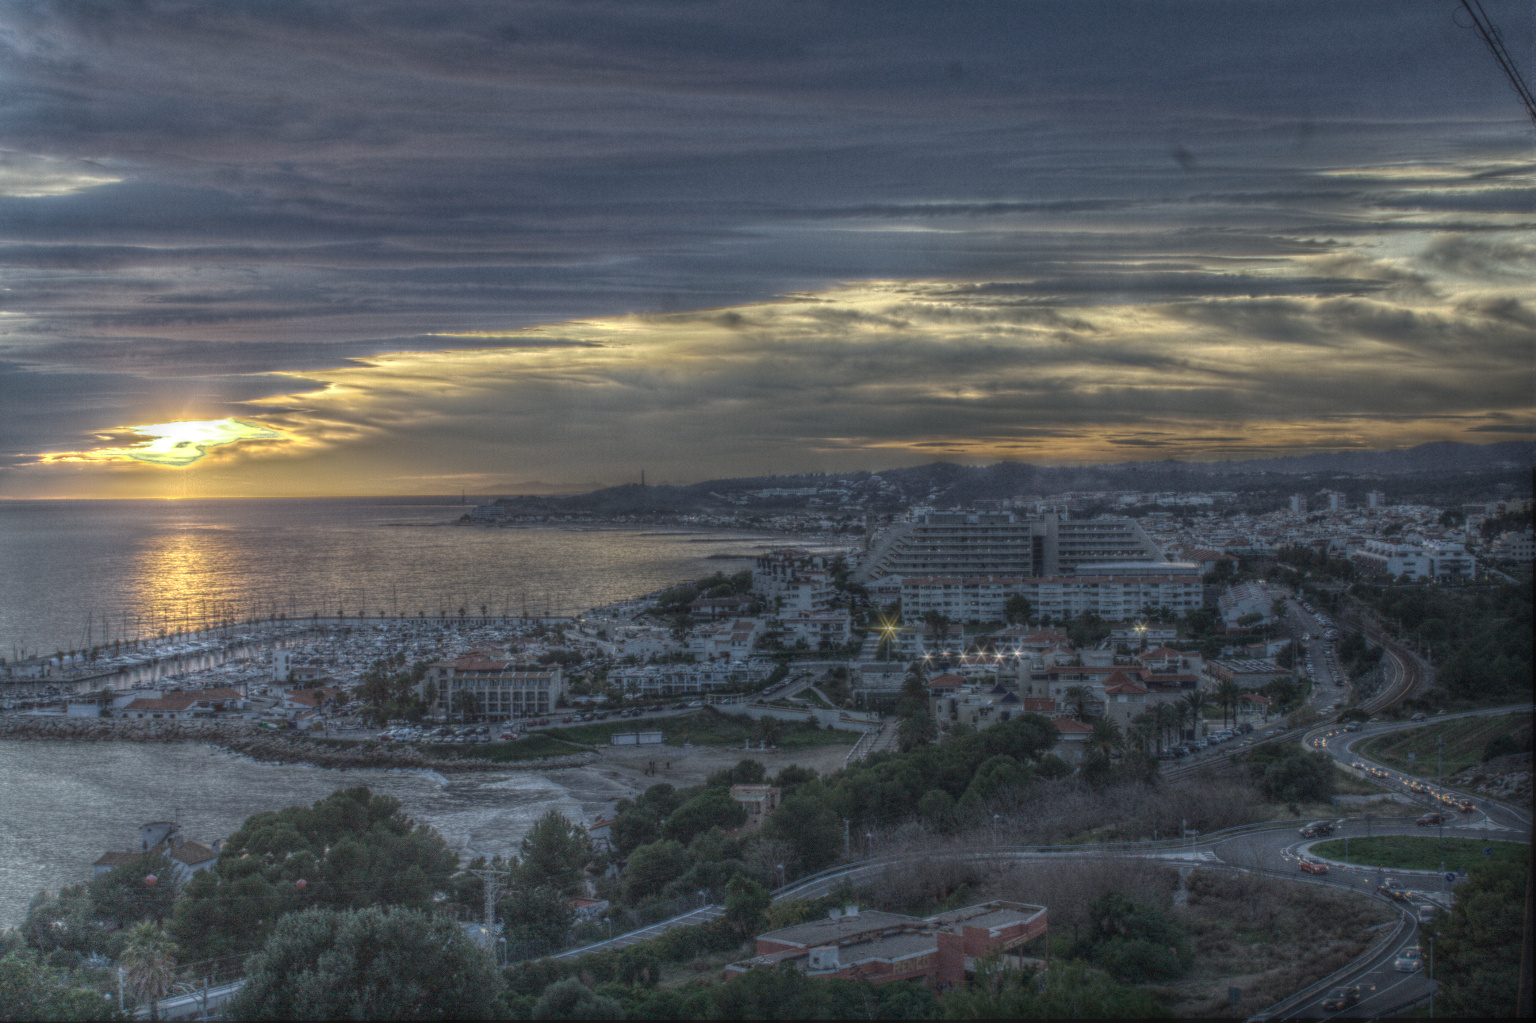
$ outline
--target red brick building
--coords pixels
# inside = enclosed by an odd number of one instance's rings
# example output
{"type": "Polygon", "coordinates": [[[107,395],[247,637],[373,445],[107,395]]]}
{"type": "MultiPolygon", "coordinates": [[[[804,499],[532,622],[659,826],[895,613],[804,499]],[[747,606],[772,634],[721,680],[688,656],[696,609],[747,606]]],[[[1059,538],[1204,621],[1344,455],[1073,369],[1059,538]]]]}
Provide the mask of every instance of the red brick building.
{"type": "Polygon", "coordinates": [[[756,956],[727,966],[729,972],[744,973],[757,966],[774,967],[788,962],[809,975],[841,979],[863,979],[875,984],[923,978],[931,985],[960,983],[978,959],[994,953],[1008,953],[1047,933],[1047,911],[1044,906],[995,901],[924,918],[874,911],[860,913],[856,907],[832,911],[826,919],[814,920],[758,935],[756,956]]]}

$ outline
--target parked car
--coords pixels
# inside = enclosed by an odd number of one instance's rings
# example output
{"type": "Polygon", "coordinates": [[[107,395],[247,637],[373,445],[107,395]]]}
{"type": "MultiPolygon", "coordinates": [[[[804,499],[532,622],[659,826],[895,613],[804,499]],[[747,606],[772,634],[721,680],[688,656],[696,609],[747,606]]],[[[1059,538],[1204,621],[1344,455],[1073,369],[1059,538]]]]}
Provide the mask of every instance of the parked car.
{"type": "Polygon", "coordinates": [[[1424,963],[1421,950],[1418,946],[1411,946],[1401,950],[1394,960],[1394,969],[1399,972],[1415,972],[1423,967],[1424,963]]]}
{"type": "Polygon", "coordinates": [[[1329,865],[1319,861],[1304,858],[1300,862],[1300,867],[1301,871],[1311,874],[1327,874],[1329,871],[1329,865]]]}
{"type": "Polygon", "coordinates": [[[1439,825],[1445,823],[1446,819],[1446,815],[1436,812],[1430,812],[1419,817],[1416,821],[1415,824],[1422,827],[1439,825]]]}
{"type": "Polygon", "coordinates": [[[1333,834],[1335,827],[1334,821],[1314,821],[1299,829],[1300,836],[1304,838],[1315,838],[1326,837],[1333,834]]]}
{"type": "Polygon", "coordinates": [[[1360,1000],[1360,989],[1357,985],[1332,989],[1322,1001],[1321,1006],[1324,1011],[1331,1012],[1337,1012],[1355,1006],[1360,1000]]]}

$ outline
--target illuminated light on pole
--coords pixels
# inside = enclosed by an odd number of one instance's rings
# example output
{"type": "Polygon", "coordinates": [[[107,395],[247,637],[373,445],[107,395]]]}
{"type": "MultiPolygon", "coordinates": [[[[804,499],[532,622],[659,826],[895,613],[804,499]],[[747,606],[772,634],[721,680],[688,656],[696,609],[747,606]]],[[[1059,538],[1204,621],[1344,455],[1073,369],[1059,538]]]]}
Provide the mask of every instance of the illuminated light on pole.
{"type": "Polygon", "coordinates": [[[149,887],[154,887],[158,882],[157,875],[151,874],[144,877],[144,884],[149,887]]]}

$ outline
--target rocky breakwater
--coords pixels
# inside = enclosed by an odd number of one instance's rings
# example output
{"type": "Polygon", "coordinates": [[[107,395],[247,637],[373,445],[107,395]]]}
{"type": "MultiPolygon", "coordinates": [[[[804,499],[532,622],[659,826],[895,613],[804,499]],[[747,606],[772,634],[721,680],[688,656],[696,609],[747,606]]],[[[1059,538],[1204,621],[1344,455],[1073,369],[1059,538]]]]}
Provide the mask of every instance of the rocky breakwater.
{"type": "Polygon", "coordinates": [[[23,740],[153,742],[159,743],[198,742],[214,745],[264,762],[309,764],[329,768],[365,768],[426,770],[445,773],[523,770],[547,770],[582,766],[598,758],[596,752],[501,763],[408,745],[361,740],[323,739],[253,727],[243,722],[215,721],[119,721],[103,719],[10,715],[0,716],[0,739],[23,740]]]}

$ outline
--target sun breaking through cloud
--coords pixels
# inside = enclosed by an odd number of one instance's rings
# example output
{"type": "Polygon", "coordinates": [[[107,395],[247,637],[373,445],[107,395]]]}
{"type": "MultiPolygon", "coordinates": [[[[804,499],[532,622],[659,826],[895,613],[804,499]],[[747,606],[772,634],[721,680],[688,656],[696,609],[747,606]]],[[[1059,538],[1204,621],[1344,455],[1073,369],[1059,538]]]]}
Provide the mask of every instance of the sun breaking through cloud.
{"type": "Polygon", "coordinates": [[[252,421],[236,419],[182,421],[124,427],[117,435],[104,435],[101,439],[116,442],[112,445],[81,451],[44,454],[40,460],[43,464],[89,463],[100,464],[142,463],[155,466],[182,468],[199,462],[215,448],[233,445],[287,440],[284,433],[252,421]]]}

